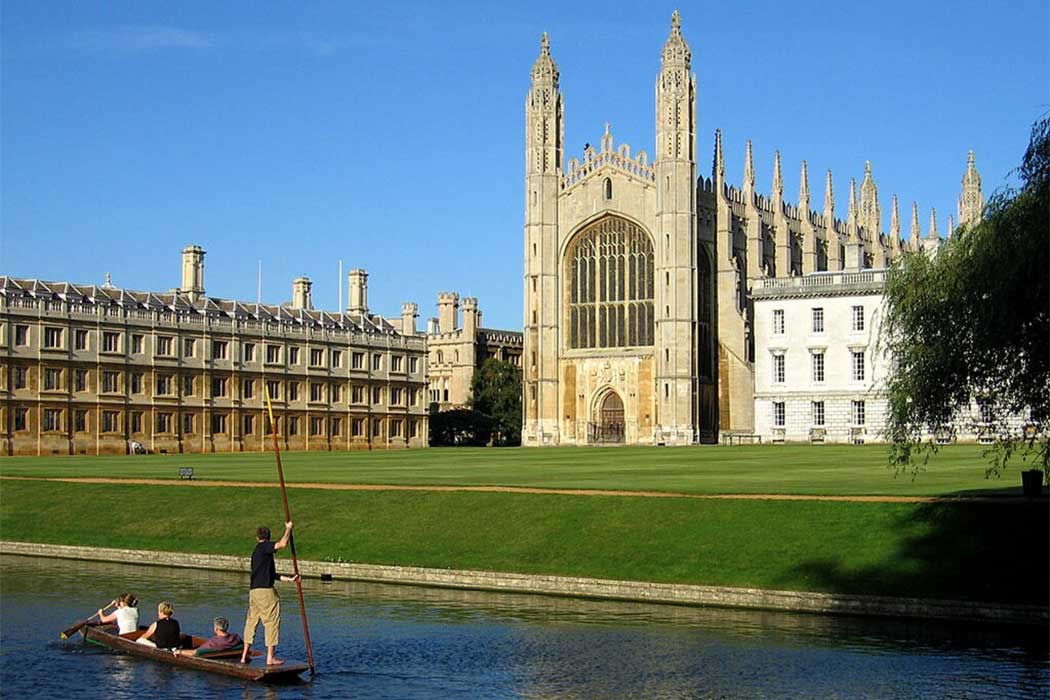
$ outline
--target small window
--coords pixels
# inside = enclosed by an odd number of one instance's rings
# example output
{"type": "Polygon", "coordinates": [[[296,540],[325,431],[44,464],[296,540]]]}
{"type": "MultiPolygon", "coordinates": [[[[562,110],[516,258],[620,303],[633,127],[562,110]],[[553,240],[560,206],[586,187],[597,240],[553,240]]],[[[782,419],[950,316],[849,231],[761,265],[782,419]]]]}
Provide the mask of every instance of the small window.
{"type": "Polygon", "coordinates": [[[250,363],[254,361],[254,353],[255,345],[252,343],[245,343],[243,346],[243,361],[246,363],[250,363]]]}
{"type": "Polygon", "coordinates": [[[785,426],[785,402],[773,402],[773,422],[775,427],[781,428],[785,426]]]}
{"type": "MultiPolygon", "coordinates": [[[[62,390],[62,370],[53,368],[45,368],[43,378],[44,390],[62,390]]],[[[114,373],[108,372],[105,374],[116,374],[114,373]]]]}
{"type": "Polygon", "coordinates": [[[331,350],[331,365],[333,368],[337,368],[341,367],[341,362],[342,352],[338,350],[331,350]]]}
{"type": "Polygon", "coordinates": [[[223,360],[227,359],[227,355],[228,345],[227,341],[213,341],[212,346],[212,359],[219,360],[223,360]]]}
{"type": "Polygon", "coordinates": [[[324,353],[323,349],[314,348],[310,350],[310,365],[314,367],[320,367],[324,365],[324,353]]]}
{"type": "Polygon", "coordinates": [[[409,360],[409,371],[412,375],[418,373],[419,369],[419,358],[415,357],[411,357],[409,360]]]}
{"type": "Polygon", "coordinates": [[[855,381],[863,381],[865,378],[865,360],[863,351],[855,351],[851,353],[852,355],[852,379],[855,381]]]}
{"type": "Polygon", "coordinates": [[[194,395],[194,380],[193,376],[189,375],[185,375],[183,378],[183,395],[188,397],[194,395]]]}
{"type": "Polygon", "coordinates": [[[865,425],[865,400],[854,400],[852,403],[852,421],[854,426],[861,426],[865,425]]]}
{"type": "Polygon", "coordinates": [[[814,401],[812,404],[812,422],[814,426],[825,426],[825,420],[824,401],[814,401]]]}
{"type": "Polygon", "coordinates": [[[119,342],[120,334],[115,332],[103,332],[102,347],[103,352],[120,352],[120,346],[119,342]]]}
{"type": "Polygon", "coordinates": [[[324,397],[323,384],[316,382],[312,382],[310,386],[310,402],[320,402],[324,401],[324,397]]]}
{"type": "Polygon", "coordinates": [[[117,393],[119,390],[119,374],[115,371],[102,371],[102,392],[107,393],[117,393]]]}
{"type": "MultiPolygon", "coordinates": [[[[87,390],[87,382],[88,374],[87,370],[81,369],[74,370],[74,391],[79,392],[83,392],[87,390]]],[[[137,375],[141,378],[141,374],[137,375]]]]}
{"type": "Polygon", "coordinates": [[[865,327],[865,322],[864,307],[860,305],[852,306],[852,331],[857,332],[864,331],[865,327]]]}
{"type": "Polygon", "coordinates": [[[281,361],[281,352],[280,354],[281,347],[276,345],[266,345],[266,362],[270,364],[279,364],[281,361]]]}
{"type": "Polygon", "coordinates": [[[816,334],[820,334],[824,333],[824,309],[821,307],[812,308],[812,333],[816,334]]]}
{"type": "Polygon", "coordinates": [[[43,430],[48,431],[60,431],[63,429],[62,424],[62,419],[61,410],[57,409],[44,409],[42,418],[43,430]]]}
{"type": "Polygon", "coordinates": [[[254,380],[248,379],[243,380],[242,387],[242,399],[252,399],[254,396],[254,380]]]}
{"type": "Polygon", "coordinates": [[[139,372],[134,372],[130,374],[130,389],[132,394],[141,394],[143,390],[143,373],[139,372]]]}
{"type": "Polygon", "coordinates": [[[61,348],[62,344],[62,329],[51,327],[44,327],[44,348],[61,348]]]}
{"type": "Polygon", "coordinates": [[[132,334],[132,354],[142,354],[144,346],[144,336],[140,334],[132,334]]]}
{"type": "Polygon", "coordinates": [[[289,358],[288,360],[289,364],[294,365],[299,364],[299,347],[289,347],[289,358]]]}
{"type": "Polygon", "coordinates": [[[604,183],[604,195],[606,200],[611,200],[613,195],[613,191],[612,182],[610,178],[605,178],[604,183]]]}
{"type": "MultiPolygon", "coordinates": [[[[75,350],[86,350],[88,345],[88,337],[89,331],[81,329],[77,329],[74,333],[75,350]]],[[[141,352],[141,343],[137,351],[137,352],[141,352]]],[[[143,336],[134,336],[140,340],[143,336]]]]}
{"type": "Polygon", "coordinates": [[[226,414],[212,414],[211,419],[211,433],[217,435],[224,435],[227,431],[227,418],[226,414]]]}
{"type": "Polygon", "coordinates": [[[299,418],[296,416],[290,416],[288,419],[288,434],[292,436],[298,435],[299,431],[299,418]]]}
{"type": "Polygon", "coordinates": [[[288,383],[287,388],[288,401],[299,401],[299,383],[292,381],[288,383]]]}
{"type": "Polygon", "coordinates": [[[16,408],[14,411],[14,430],[19,431],[25,431],[27,428],[27,416],[28,410],[24,408],[16,408]]]}
{"type": "Polygon", "coordinates": [[[28,346],[29,342],[29,327],[26,325],[15,325],[15,346],[28,346]]]}
{"type": "Polygon", "coordinates": [[[782,384],[785,382],[785,356],[779,354],[773,356],[773,383],[782,384]]]}
{"type": "Polygon", "coordinates": [[[159,336],[157,339],[157,346],[156,354],[159,356],[172,356],[173,339],[169,336],[159,336]]]}
{"type": "Polygon", "coordinates": [[[186,413],[182,415],[182,434],[194,434],[194,414],[190,413],[186,413]]]}
{"type": "Polygon", "coordinates": [[[130,432],[135,434],[143,432],[143,412],[139,411],[135,411],[130,414],[131,427],[130,425],[130,432]]]}
{"type": "Polygon", "coordinates": [[[254,435],[255,431],[254,426],[254,422],[255,416],[251,415],[243,415],[243,435],[248,436],[254,435]]]}
{"type": "Polygon", "coordinates": [[[372,370],[377,371],[381,370],[382,366],[382,355],[378,354],[372,354],[372,370]]]}
{"type": "Polygon", "coordinates": [[[270,400],[278,400],[280,397],[280,382],[275,380],[270,380],[266,382],[266,390],[268,393],[270,400]]]}
{"type": "MultiPolygon", "coordinates": [[[[215,398],[225,397],[227,392],[227,378],[212,378],[212,397],[215,398]]],[[[214,432],[225,432],[223,431],[213,431],[214,432]]]]}
{"type": "Polygon", "coordinates": [[[183,356],[186,358],[190,358],[194,357],[196,344],[195,339],[188,338],[183,340],[183,356]]]}
{"type": "Polygon", "coordinates": [[[773,334],[778,335],[783,335],[785,331],[784,310],[782,309],[773,309],[773,334]]]}
{"type": "Polygon", "coordinates": [[[25,389],[27,385],[27,371],[25,367],[14,367],[12,370],[13,389],[25,389]]]}
{"type": "Polygon", "coordinates": [[[812,368],[812,381],[815,383],[820,383],[824,382],[824,353],[815,353],[811,356],[812,368]]]}
{"type": "Polygon", "coordinates": [[[364,365],[364,353],[360,352],[352,352],[352,358],[351,365],[352,369],[362,369],[364,365]]]}

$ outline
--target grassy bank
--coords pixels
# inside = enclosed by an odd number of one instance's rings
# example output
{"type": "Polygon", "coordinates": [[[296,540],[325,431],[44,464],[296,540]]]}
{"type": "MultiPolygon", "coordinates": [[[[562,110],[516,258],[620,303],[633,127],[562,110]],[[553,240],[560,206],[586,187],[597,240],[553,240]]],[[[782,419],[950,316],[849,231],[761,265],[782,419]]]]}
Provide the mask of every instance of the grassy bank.
{"type": "MultiPolygon", "coordinates": [[[[1020,464],[1016,464],[999,479],[984,479],[983,447],[972,445],[946,446],[931,461],[927,471],[897,475],[887,467],[887,447],[878,445],[856,446],[765,445],[759,446],[663,448],[569,448],[527,449],[455,448],[381,452],[297,452],[284,454],[287,480],[294,482],[397,484],[453,484],[661,491],[692,493],[754,493],[878,495],[939,495],[963,493],[1020,493],[1020,464]]],[[[200,479],[271,481],[275,479],[272,453],[251,453],[119,456],[7,457],[0,459],[0,474],[11,476],[87,476],[109,478],[131,477],[176,479],[179,466],[192,466],[200,479]]]]}
{"type": "MultiPolygon", "coordinates": [[[[303,489],[289,494],[297,523],[297,547],[302,558],[636,580],[815,591],[1043,603],[1048,599],[1047,502],[895,504],[858,502],[738,501],[425,492],[355,492],[303,489]]],[[[267,522],[276,530],[281,520],[279,497],[270,489],[72,484],[4,481],[0,508],[0,537],[9,540],[223,554],[248,554],[255,526],[267,522]]]]}

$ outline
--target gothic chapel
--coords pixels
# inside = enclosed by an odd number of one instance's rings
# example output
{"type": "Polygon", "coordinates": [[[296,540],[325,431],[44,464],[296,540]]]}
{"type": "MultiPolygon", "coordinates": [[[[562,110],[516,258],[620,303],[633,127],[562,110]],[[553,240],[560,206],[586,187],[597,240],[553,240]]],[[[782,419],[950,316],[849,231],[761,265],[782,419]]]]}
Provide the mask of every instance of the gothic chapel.
{"type": "MultiPolygon", "coordinates": [[[[803,161],[798,205],[784,203],[779,152],[775,157],[771,197],[756,194],[750,141],[746,148],[743,186],[739,189],[725,182],[721,132],[716,130],[711,178],[696,176],[696,81],[676,10],[656,81],[656,151],[652,156],[614,141],[607,124],[598,149],[588,146],[581,159],[564,160],[564,115],[557,68],[544,33],[526,101],[526,151],[524,257],[523,445],[648,444],[679,445],[718,441],[719,431],[754,432],[754,307],[749,292],[756,279],[843,270],[847,247],[862,256],[858,266],[880,268],[907,249],[901,237],[896,195],[892,204],[890,232],[882,232],[877,189],[867,164],[858,202],[852,180],[846,222],[835,218],[830,171],[827,176],[823,212],[811,210],[807,169],[803,161]]],[[[979,217],[980,184],[971,158],[960,204],[960,219],[979,217]]],[[[913,204],[912,248],[918,243],[917,208],[913,204]]]]}

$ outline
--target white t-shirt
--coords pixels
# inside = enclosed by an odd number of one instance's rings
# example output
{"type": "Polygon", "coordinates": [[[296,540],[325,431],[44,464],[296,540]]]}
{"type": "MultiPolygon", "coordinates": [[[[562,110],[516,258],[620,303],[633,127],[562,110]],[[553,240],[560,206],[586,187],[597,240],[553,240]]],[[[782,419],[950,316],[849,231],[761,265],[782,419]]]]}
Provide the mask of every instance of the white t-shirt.
{"type": "Polygon", "coordinates": [[[136,631],[138,627],[139,612],[137,607],[121,607],[116,610],[116,618],[119,633],[123,634],[136,631]]]}

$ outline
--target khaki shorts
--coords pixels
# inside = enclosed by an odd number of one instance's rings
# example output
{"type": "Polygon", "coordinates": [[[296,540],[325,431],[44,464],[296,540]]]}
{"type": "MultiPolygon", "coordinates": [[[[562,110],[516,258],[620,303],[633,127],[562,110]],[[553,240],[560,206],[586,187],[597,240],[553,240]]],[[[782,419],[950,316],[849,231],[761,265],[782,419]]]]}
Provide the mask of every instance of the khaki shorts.
{"type": "Polygon", "coordinates": [[[256,588],[249,591],[249,609],[245,625],[244,638],[245,644],[249,645],[253,643],[257,627],[260,622],[264,625],[265,633],[265,644],[268,648],[277,646],[279,641],[280,613],[280,598],[275,589],[271,588],[256,588]]]}

